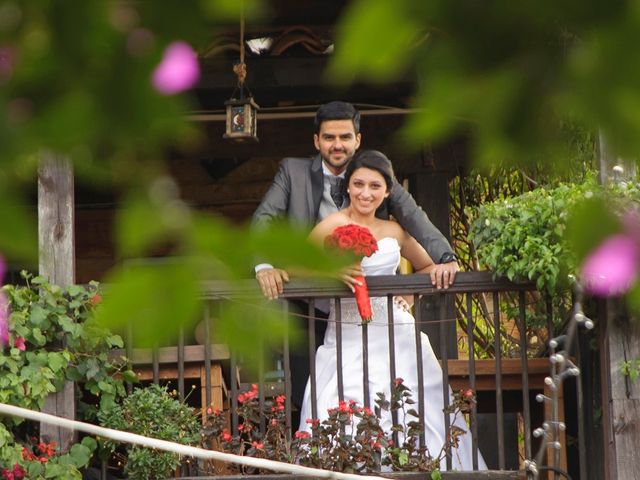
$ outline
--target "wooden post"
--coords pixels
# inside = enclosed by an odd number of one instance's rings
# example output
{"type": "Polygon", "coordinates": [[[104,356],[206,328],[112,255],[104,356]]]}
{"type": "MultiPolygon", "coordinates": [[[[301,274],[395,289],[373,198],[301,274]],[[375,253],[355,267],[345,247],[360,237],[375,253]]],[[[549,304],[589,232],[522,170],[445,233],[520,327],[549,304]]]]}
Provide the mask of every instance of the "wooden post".
{"type": "Polygon", "coordinates": [[[610,426],[604,425],[612,434],[612,456],[609,467],[609,479],[640,479],[640,471],[638,467],[640,463],[640,385],[638,381],[632,382],[630,377],[622,374],[621,367],[624,362],[632,362],[632,368],[637,368],[637,361],[640,357],[640,329],[635,320],[630,318],[621,302],[617,300],[608,300],[607,305],[607,324],[608,335],[606,339],[608,348],[608,367],[610,391],[610,403],[609,416],[610,426]]]}
{"type": "MultiPolygon", "coordinates": [[[[74,185],[72,165],[62,157],[46,152],[41,159],[38,175],[38,218],[39,240],[39,273],[48,279],[50,283],[62,286],[72,285],[75,281],[74,203],[74,185]]],[[[42,412],[74,419],[75,413],[74,382],[66,381],[62,390],[47,397],[42,412]]],[[[49,441],[56,441],[61,451],[68,451],[74,439],[74,432],[42,423],[40,427],[40,437],[49,441]]]]}
{"type": "MultiPolygon", "coordinates": [[[[605,476],[606,480],[623,479],[640,479],[640,411],[640,387],[637,382],[631,382],[630,377],[622,374],[621,367],[626,362],[631,362],[631,368],[637,368],[637,362],[640,358],[640,329],[637,324],[637,319],[632,319],[624,304],[619,299],[609,299],[602,304],[599,320],[605,324],[600,327],[604,334],[601,343],[601,355],[603,402],[603,429],[605,433],[605,476]]],[[[638,178],[635,162],[618,157],[608,143],[603,133],[599,131],[599,160],[600,182],[604,184],[638,178]]]]}

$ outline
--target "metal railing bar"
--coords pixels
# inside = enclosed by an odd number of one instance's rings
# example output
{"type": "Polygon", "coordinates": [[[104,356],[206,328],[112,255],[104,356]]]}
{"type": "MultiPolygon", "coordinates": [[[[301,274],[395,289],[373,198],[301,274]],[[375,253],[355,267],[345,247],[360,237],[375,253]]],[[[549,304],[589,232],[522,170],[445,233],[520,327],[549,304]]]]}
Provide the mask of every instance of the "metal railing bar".
{"type": "MultiPolygon", "coordinates": [[[[443,406],[445,412],[443,416],[446,443],[450,437],[451,428],[450,421],[450,415],[446,412],[449,405],[449,386],[448,363],[448,350],[447,346],[449,333],[449,329],[445,326],[440,329],[440,343],[441,359],[443,406]]],[[[443,293],[439,299],[439,315],[441,319],[446,316],[447,308],[447,295],[443,293]]],[[[447,470],[450,470],[452,462],[452,453],[450,448],[445,449],[447,470]]]]}
{"type": "Polygon", "coordinates": [[[178,365],[178,389],[179,397],[180,401],[183,401],[185,397],[185,383],[184,360],[185,356],[184,355],[185,350],[184,347],[184,327],[181,326],[179,330],[178,339],[177,357],[178,365]]]}
{"type": "Polygon", "coordinates": [[[158,351],[158,347],[155,343],[152,349],[152,362],[153,382],[155,385],[159,384],[160,373],[158,355],[159,349],[158,351]]]}
{"type": "Polygon", "coordinates": [[[344,390],[343,367],[342,344],[342,314],[340,298],[334,298],[334,308],[336,324],[336,354],[337,358],[336,362],[337,368],[337,376],[338,398],[339,402],[344,400],[344,390]]]}
{"type": "MultiPolygon", "coordinates": [[[[126,344],[125,345],[125,350],[129,369],[133,369],[132,357],[133,359],[133,332],[131,323],[127,323],[125,333],[126,344]]],[[[130,382],[126,382],[126,390],[128,395],[132,394],[133,388],[133,384],[130,382]]]]}
{"type": "Polygon", "coordinates": [[[211,395],[211,340],[210,342],[211,334],[211,310],[210,312],[211,306],[209,302],[205,302],[204,309],[204,349],[205,357],[204,361],[205,375],[205,385],[200,387],[205,387],[205,398],[206,404],[205,409],[210,407],[212,402],[211,395]]]}
{"type": "MultiPolygon", "coordinates": [[[[388,332],[389,350],[390,357],[389,361],[390,377],[390,392],[393,392],[395,385],[395,379],[397,378],[396,369],[395,346],[394,308],[393,295],[389,294],[387,298],[388,332]]],[[[392,410],[392,425],[398,425],[398,414],[397,410],[392,410]]],[[[395,445],[399,445],[399,436],[397,431],[394,431],[392,435],[392,439],[395,445]]],[[[387,400],[391,401],[391,397],[387,400]]]]}
{"type": "MultiPolygon", "coordinates": [[[[265,411],[265,360],[264,339],[261,334],[259,341],[258,348],[258,396],[260,413],[265,411]]],[[[265,415],[261,414],[260,417],[260,433],[264,436],[266,429],[266,422],[265,415]]]]}
{"type": "Polygon", "coordinates": [[[315,299],[309,299],[308,310],[309,315],[308,324],[309,354],[310,390],[312,416],[313,420],[318,418],[317,405],[316,367],[315,362],[316,345],[315,332],[315,299]]]}
{"type": "MultiPolygon", "coordinates": [[[[474,323],[472,307],[473,306],[472,293],[466,293],[466,301],[467,333],[469,345],[469,364],[470,386],[471,389],[477,396],[476,387],[475,356],[474,335],[474,323]]],[[[472,443],[472,463],[474,471],[478,469],[478,443],[477,408],[477,404],[474,402],[471,408],[470,417],[470,424],[472,443]]]]}
{"type": "MultiPolygon", "coordinates": [[[[418,405],[419,421],[424,425],[425,413],[424,377],[423,359],[422,356],[422,344],[421,331],[416,324],[414,327],[416,348],[416,368],[418,384],[418,405]]],[[[422,313],[419,295],[414,295],[414,302],[415,320],[420,321],[422,317],[422,313]]],[[[425,431],[423,427],[419,437],[420,445],[425,446],[425,431]]],[[[433,455],[435,452],[429,452],[433,455]]]]}
{"type": "Polygon", "coordinates": [[[370,407],[370,398],[369,375],[369,361],[368,336],[369,332],[368,328],[368,324],[363,323],[361,329],[362,327],[362,354],[363,376],[363,402],[365,407],[370,407]]]}
{"type": "Polygon", "coordinates": [[[550,339],[555,337],[553,318],[553,304],[551,296],[549,294],[545,294],[545,303],[546,319],[548,335],[547,336],[547,346],[550,339]]]}
{"type": "Polygon", "coordinates": [[[495,359],[496,401],[498,457],[499,469],[504,471],[505,467],[505,449],[503,400],[501,362],[501,329],[500,314],[499,293],[494,291],[493,296],[494,320],[495,333],[494,331],[495,359]]]}
{"type": "Polygon", "coordinates": [[[283,364],[285,388],[285,428],[288,442],[291,440],[293,426],[292,425],[292,410],[291,393],[292,395],[291,378],[290,349],[289,318],[289,303],[286,301],[281,301],[283,316],[284,327],[283,344],[283,364]]]}
{"type": "Polygon", "coordinates": [[[518,326],[520,333],[520,352],[522,371],[522,383],[524,432],[525,458],[531,458],[532,453],[531,438],[531,418],[529,392],[529,376],[528,367],[527,348],[526,327],[525,292],[521,290],[518,294],[519,311],[518,326]]]}
{"type": "MultiPolygon", "coordinates": [[[[579,463],[580,477],[581,478],[587,479],[587,456],[586,449],[585,426],[584,401],[582,382],[582,375],[575,378],[576,384],[577,406],[578,434],[579,463]]],[[[576,335],[576,364],[580,369],[581,365],[580,331],[578,331],[576,335]]]]}
{"type": "Polygon", "coordinates": [[[230,365],[231,375],[230,373],[231,381],[231,427],[234,435],[238,431],[238,415],[237,411],[238,407],[238,389],[237,366],[237,354],[235,350],[230,351],[230,365]]]}

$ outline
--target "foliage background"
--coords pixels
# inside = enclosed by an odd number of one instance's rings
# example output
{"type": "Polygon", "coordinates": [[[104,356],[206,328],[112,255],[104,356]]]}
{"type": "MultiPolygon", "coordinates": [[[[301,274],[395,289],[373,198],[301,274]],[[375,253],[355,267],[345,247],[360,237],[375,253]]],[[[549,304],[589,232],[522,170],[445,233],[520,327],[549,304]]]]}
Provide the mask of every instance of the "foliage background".
{"type": "MultiPolygon", "coordinates": [[[[185,9],[183,2],[107,2],[92,0],[77,3],[40,0],[1,0],[0,5],[0,139],[0,249],[13,260],[36,263],[35,221],[26,208],[28,190],[34,183],[42,152],[54,152],[71,160],[80,183],[117,186],[122,198],[117,230],[118,259],[135,257],[167,241],[185,261],[171,266],[137,266],[114,270],[106,281],[115,285],[100,317],[106,324],[117,325],[130,320],[147,319],[148,334],[176,323],[193,321],[199,309],[198,288],[200,280],[213,277],[231,281],[246,276],[247,259],[262,255],[326,273],[338,267],[334,261],[315,248],[305,246],[296,232],[264,233],[255,237],[190,210],[180,199],[162,164],[168,147],[186,149],[199,139],[183,114],[195,105],[190,95],[162,96],[151,87],[149,77],[169,42],[183,38],[198,48],[205,44],[216,27],[238,19],[243,4],[249,21],[255,21],[270,6],[268,1],[198,0],[185,9]]],[[[346,84],[356,81],[383,82],[409,74],[417,81],[412,103],[416,110],[402,136],[409,146],[443,142],[461,134],[469,139],[474,162],[482,168],[499,165],[566,165],[574,156],[572,124],[606,138],[614,157],[634,158],[640,149],[640,58],[627,53],[640,37],[640,10],[633,0],[548,2],[541,4],[518,4],[505,0],[484,4],[471,1],[356,0],[349,3],[337,27],[336,46],[326,80],[346,84]]],[[[597,222],[577,221],[581,240],[576,261],[596,243],[599,223],[613,223],[609,208],[602,207],[597,222]]],[[[254,325],[277,335],[278,318],[266,316],[254,325]]],[[[240,311],[225,317],[229,323],[253,320],[256,315],[240,311]]],[[[240,347],[248,345],[232,337],[228,339],[240,347]]],[[[631,293],[640,300],[640,287],[631,293]]]]}

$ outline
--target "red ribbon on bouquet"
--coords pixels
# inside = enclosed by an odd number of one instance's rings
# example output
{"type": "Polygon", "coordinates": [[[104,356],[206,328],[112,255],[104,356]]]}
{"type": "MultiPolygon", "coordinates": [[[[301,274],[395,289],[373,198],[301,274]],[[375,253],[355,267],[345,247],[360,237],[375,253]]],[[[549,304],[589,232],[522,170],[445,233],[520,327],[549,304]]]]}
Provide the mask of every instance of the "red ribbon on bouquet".
{"type": "MultiPolygon", "coordinates": [[[[369,257],[378,250],[378,247],[376,239],[368,228],[353,224],[336,227],[332,233],[325,238],[325,247],[332,248],[350,252],[359,257],[369,257]]],[[[362,275],[354,278],[362,284],[360,285],[355,285],[355,298],[359,313],[364,323],[370,322],[372,318],[372,309],[366,282],[362,275]]]]}

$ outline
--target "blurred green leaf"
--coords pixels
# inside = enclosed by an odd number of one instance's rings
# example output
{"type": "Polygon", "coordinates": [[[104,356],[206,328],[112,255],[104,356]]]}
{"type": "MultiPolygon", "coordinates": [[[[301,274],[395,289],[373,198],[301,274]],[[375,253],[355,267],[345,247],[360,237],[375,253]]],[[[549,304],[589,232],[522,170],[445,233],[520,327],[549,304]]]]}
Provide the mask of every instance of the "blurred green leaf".
{"type": "Polygon", "coordinates": [[[274,222],[267,228],[254,231],[248,236],[249,246],[254,255],[275,266],[286,269],[292,269],[296,271],[306,271],[310,274],[320,275],[336,273],[342,267],[352,263],[353,258],[340,256],[328,251],[322,246],[316,245],[308,239],[308,231],[293,227],[286,222],[274,222]]]}
{"type": "Polygon", "coordinates": [[[338,26],[335,52],[327,72],[326,78],[332,81],[345,82],[353,81],[355,76],[376,82],[381,82],[396,78],[403,74],[410,55],[410,51],[418,40],[422,30],[420,22],[409,14],[405,0],[359,0],[349,4],[338,26]]]}
{"type": "Polygon", "coordinates": [[[640,281],[636,281],[635,285],[631,289],[627,294],[628,305],[631,311],[635,317],[636,324],[640,323],[640,281]]]}
{"type": "Polygon", "coordinates": [[[291,226],[288,222],[276,222],[262,230],[253,230],[248,227],[243,228],[232,225],[222,219],[194,215],[190,237],[196,250],[211,261],[209,276],[230,276],[237,279],[254,277],[254,267],[260,263],[269,263],[277,267],[294,272],[299,275],[316,276],[335,273],[348,263],[347,259],[333,255],[321,247],[313,244],[308,239],[308,232],[291,226]]]}
{"type": "Polygon", "coordinates": [[[96,321],[108,328],[123,331],[128,324],[132,328],[135,345],[152,346],[158,340],[176,339],[180,327],[194,323],[200,305],[199,301],[200,293],[198,283],[197,269],[189,259],[182,258],[171,260],[146,260],[138,262],[131,262],[111,273],[105,282],[108,286],[102,304],[96,311],[96,321]]]}
{"type": "Polygon", "coordinates": [[[287,334],[293,349],[300,339],[300,331],[296,327],[300,322],[291,321],[278,302],[270,302],[260,297],[249,300],[240,300],[228,302],[222,307],[215,325],[216,339],[220,339],[245,359],[246,368],[253,369],[258,367],[259,361],[271,358],[274,351],[281,351],[284,345],[283,340],[287,334]]]}
{"type": "Polygon", "coordinates": [[[166,206],[164,202],[153,203],[149,196],[146,188],[142,188],[129,195],[119,212],[116,220],[117,244],[121,254],[125,257],[131,257],[142,256],[154,247],[158,246],[161,242],[170,240],[170,234],[173,230],[166,217],[167,213],[164,208],[166,206]]]}
{"type": "Polygon", "coordinates": [[[0,226],[0,251],[4,257],[12,261],[16,261],[25,262],[32,265],[37,263],[37,230],[34,216],[27,211],[24,207],[16,202],[16,197],[6,195],[10,192],[0,192],[0,226]]]}
{"type": "Polygon", "coordinates": [[[242,12],[247,20],[261,18],[266,12],[268,7],[267,2],[260,0],[200,0],[200,4],[202,11],[212,19],[229,20],[235,20],[239,21],[242,12]]]}
{"type": "Polygon", "coordinates": [[[567,239],[576,255],[579,264],[585,258],[587,254],[600,244],[607,237],[620,231],[621,228],[620,223],[610,205],[607,204],[602,196],[598,195],[594,195],[593,197],[584,199],[573,206],[569,213],[570,213],[567,224],[567,239]]]}

